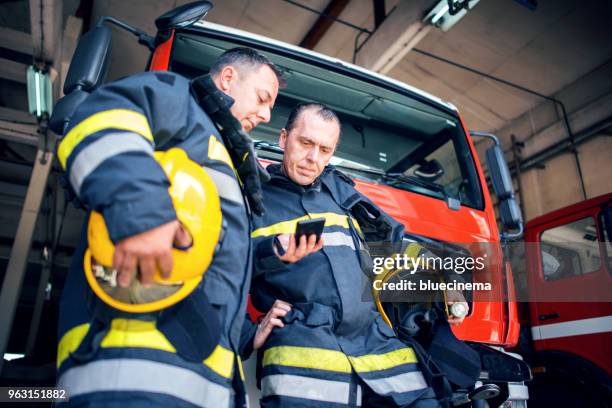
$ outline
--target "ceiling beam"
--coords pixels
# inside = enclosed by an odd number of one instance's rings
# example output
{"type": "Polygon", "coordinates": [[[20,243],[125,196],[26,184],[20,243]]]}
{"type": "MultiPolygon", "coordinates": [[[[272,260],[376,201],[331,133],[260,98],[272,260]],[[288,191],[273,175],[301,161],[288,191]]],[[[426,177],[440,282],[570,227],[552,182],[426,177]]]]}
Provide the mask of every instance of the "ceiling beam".
{"type": "Polygon", "coordinates": [[[26,77],[27,65],[4,58],[0,58],[0,78],[7,79],[18,83],[25,84],[26,82],[26,77]]]}
{"type": "Polygon", "coordinates": [[[32,39],[31,35],[25,32],[20,31],[4,27],[0,27],[0,43],[3,47],[23,54],[32,55],[33,48],[32,45],[32,39]]]}
{"type": "Polygon", "coordinates": [[[356,56],[356,63],[368,69],[385,74],[391,70],[413,47],[427,35],[433,26],[424,23],[423,19],[427,13],[435,4],[436,0],[401,0],[400,2],[362,46],[356,56]]]}
{"type": "Polygon", "coordinates": [[[62,1],[58,0],[29,0],[30,12],[31,32],[32,36],[31,43],[34,49],[34,56],[41,61],[52,62],[57,57],[57,53],[61,39],[62,23],[62,14],[63,10],[62,1]]]}
{"type": "Polygon", "coordinates": [[[38,126],[34,124],[20,124],[3,120],[0,120],[0,139],[34,146],[38,146],[38,126]]]}
{"type": "Polygon", "coordinates": [[[333,18],[337,18],[341,13],[349,2],[349,0],[331,0],[323,12],[304,37],[299,45],[304,48],[310,49],[314,49],[319,42],[334,22],[333,18]]]}
{"type": "Polygon", "coordinates": [[[31,124],[36,125],[37,121],[35,117],[28,112],[16,109],[13,109],[4,107],[0,107],[0,121],[19,122],[23,124],[31,124]]]}

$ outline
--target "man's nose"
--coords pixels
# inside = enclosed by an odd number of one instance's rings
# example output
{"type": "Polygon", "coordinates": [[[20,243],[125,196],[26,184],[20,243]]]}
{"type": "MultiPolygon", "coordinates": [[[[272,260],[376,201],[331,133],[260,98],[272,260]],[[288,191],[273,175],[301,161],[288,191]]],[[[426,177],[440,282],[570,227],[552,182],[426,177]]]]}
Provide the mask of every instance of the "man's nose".
{"type": "Polygon", "coordinates": [[[268,123],[270,121],[271,117],[271,110],[269,106],[265,106],[261,108],[258,113],[258,116],[261,120],[261,122],[266,123],[268,123]]]}
{"type": "Polygon", "coordinates": [[[307,159],[313,162],[316,162],[318,159],[319,154],[319,150],[317,146],[310,148],[307,155],[307,159]]]}

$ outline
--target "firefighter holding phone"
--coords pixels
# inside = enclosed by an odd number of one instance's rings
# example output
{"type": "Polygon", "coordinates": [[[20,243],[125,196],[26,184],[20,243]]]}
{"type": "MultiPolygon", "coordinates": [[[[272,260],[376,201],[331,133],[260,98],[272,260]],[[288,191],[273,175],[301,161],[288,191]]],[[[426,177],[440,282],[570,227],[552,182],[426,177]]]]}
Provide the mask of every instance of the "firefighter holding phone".
{"type": "Polygon", "coordinates": [[[390,241],[402,241],[403,226],[389,217],[355,189],[352,180],[328,164],[333,155],[340,136],[340,120],[333,110],[319,104],[301,104],[290,113],[286,127],[281,130],[279,144],[284,150],[283,164],[267,166],[272,179],[263,185],[266,214],[253,220],[254,274],[251,289],[251,298],[256,309],[269,311],[257,327],[243,331],[243,343],[260,349],[259,355],[262,407],[284,407],[295,406],[314,407],[341,406],[438,407],[438,402],[419,369],[414,350],[399,340],[392,329],[383,320],[373,303],[362,299],[363,253],[366,245],[356,214],[364,215],[368,220],[386,225],[390,241]],[[322,226],[321,239],[316,238],[322,226]]]}

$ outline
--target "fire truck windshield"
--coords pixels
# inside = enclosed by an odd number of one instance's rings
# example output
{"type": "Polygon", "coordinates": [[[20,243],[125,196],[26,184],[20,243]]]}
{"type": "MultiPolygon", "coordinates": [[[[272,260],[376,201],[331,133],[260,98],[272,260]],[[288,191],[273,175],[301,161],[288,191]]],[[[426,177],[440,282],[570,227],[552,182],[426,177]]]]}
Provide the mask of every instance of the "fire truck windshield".
{"type": "Polygon", "coordinates": [[[240,45],[247,45],[262,51],[282,70],[286,85],[280,91],[269,123],[261,124],[251,132],[261,157],[276,160],[281,158],[282,152],[276,144],[281,130],[285,125],[291,109],[299,103],[314,102],[325,104],[337,112],[342,123],[342,137],[331,164],[354,177],[443,200],[453,198],[467,207],[483,209],[482,191],[467,139],[456,113],[445,105],[419,91],[344,64],[331,64],[314,54],[295,55],[289,48],[276,44],[244,44],[243,37],[240,44],[213,36],[209,37],[205,31],[187,30],[176,34],[170,67],[174,71],[190,77],[206,73],[211,62],[225,50],[240,45]]]}

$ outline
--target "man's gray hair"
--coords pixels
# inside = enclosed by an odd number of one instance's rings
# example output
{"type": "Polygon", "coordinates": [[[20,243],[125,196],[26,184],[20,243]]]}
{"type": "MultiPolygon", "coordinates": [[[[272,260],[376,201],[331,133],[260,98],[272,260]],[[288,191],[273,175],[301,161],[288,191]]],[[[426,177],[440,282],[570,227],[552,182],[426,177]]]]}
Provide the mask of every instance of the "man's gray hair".
{"type": "Polygon", "coordinates": [[[308,103],[303,103],[296,105],[290,113],[285,126],[287,133],[290,133],[292,129],[294,129],[302,113],[308,110],[313,110],[315,114],[325,121],[328,122],[332,121],[336,123],[341,131],[341,122],[336,112],[324,104],[310,102],[308,103]]]}
{"type": "Polygon", "coordinates": [[[217,77],[226,66],[234,66],[238,71],[243,70],[247,72],[259,69],[263,65],[268,66],[274,73],[281,87],[285,86],[285,83],[282,77],[282,73],[276,65],[266,56],[253,49],[245,47],[237,47],[226,51],[221,55],[217,59],[212,65],[209,72],[212,77],[217,77]]]}

